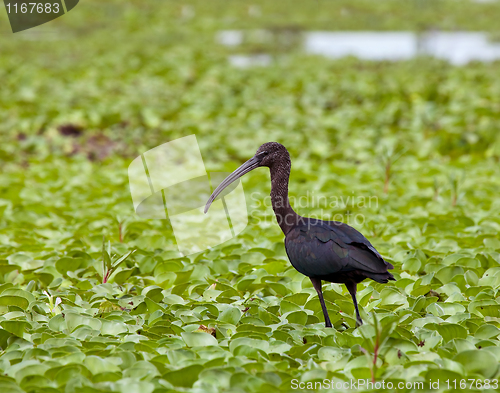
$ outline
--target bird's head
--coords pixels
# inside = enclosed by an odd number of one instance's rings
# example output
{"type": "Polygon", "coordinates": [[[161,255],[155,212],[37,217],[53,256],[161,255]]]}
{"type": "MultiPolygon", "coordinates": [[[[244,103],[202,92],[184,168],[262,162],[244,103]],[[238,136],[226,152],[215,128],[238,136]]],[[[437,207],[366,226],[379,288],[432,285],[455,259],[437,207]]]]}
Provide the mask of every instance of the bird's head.
{"type": "Polygon", "coordinates": [[[284,158],[288,158],[289,156],[287,149],[279,143],[275,142],[267,142],[260,146],[257,151],[254,157],[260,157],[261,159],[259,166],[271,167],[277,162],[284,158]]]}
{"type": "Polygon", "coordinates": [[[233,182],[247,173],[259,167],[267,167],[272,168],[274,164],[286,157],[288,163],[289,161],[289,155],[287,149],[279,143],[275,142],[267,142],[260,146],[254,156],[243,164],[233,172],[223,181],[219,185],[214,191],[207,202],[204,211],[206,214],[212,203],[223,190],[233,182]]]}

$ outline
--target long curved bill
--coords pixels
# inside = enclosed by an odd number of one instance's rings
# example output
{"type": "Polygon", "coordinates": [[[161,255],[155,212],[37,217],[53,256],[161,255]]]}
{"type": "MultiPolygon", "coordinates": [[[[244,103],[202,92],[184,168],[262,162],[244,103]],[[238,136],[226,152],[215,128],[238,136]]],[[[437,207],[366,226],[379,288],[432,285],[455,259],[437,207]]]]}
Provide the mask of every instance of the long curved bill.
{"type": "Polygon", "coordinates": [[[254,156],[243,164],[237,169],[233,172],[225,179],[224,179],[214,191],[208,200],[203,213],[207,213],[212,203],[223,190],[232,183],[247,173],[258,167],[262,159],[262,155],[260,154],[254,156]]]}

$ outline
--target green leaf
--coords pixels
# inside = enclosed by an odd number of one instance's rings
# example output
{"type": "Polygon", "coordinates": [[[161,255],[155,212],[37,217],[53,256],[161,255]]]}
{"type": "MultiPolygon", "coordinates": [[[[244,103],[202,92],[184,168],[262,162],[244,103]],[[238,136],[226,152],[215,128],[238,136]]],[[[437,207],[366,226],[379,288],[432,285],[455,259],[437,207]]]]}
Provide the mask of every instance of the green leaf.
{"type": "Polygon", "coordinates": [[[175,386],[186,387],[191,387],[198,378],[199,373],[203,370],[203,366],[199,365],[192,365],[174,371],[168,372],[162,376],[163,378],[175,386]]]}
{"type": "Polygon", "coordinates": [[[70,332],[72,332],[78,327],[82,325],[88,326],[92,329],[96,330],[100,330],[102,325],[101,321],[97,319],[82,315],[73,312],[69,312],[65,314],[65,318],[67,326],[70,332]]]}
{"type": "Polygon", "coordinates": [[[420,260],[416,258],[409,258],[404,262],[402,267],[403,269],[404,270],[414,274],[415,273],[417,273],[420,269],[422,264],[420,260]]]}
{"type": "Polygon", "coordinates": [[[103,274],[105,274],[107,270],[111,269],[112,265],[111,259],[110,256],[110,243],[108,240],[108,251],[106,251],[106,243],[104,237],[103,238],[102,252],[103,268],[103,274]]]}
{"type": "Polygon", "coordinates": [[[453,359],[463,365],[468,375],[477,374],[481,375],[485,378],[492,378],[496,373],[498,369],[498,362],[496,357],[489,352],[485,350],[467,350],[457,354],[453,359]]]}
{"type": "Polygon", "coordinates": [[[100,373],[109,372],[118,372],[120,371],[119,367],[115,364],[109,359],[104,359],[94,355],[90,355],[85,358],[84,362],[83,362],[85,366],[91,373],[95,375],[100,373]]]}
{"type": "Polygon", "coordinates": [[[8,288],[3,291],[2,295],[6,295],[5,296],[9,295],[23,297],[25,298],[31,303],[35,301],[35,297],[29,292],[19,288],[8,288]]]}
{"type": "Polygon", "coordinates": [[[303,311],[294,311],[287,315],[286,317],[289,323],[294,323],[302,325],[305,325],[307,321],[307,314],[303,311]]]}
{"type": "Polygon", "coordinates": [[[404,304],[406,300],[405,296],[400,293],[396,288],[390,287],[385,287],[380,294],[380,296],[382,300],[381,305],[387,306],[404,304]]]}
{"type": "Polygon", "coordinates": [[[20,308],[25,310],[28,308],[29,302],[26,298],[18,296],[6,295],[1,295],[0,298],[0,306],[16,306],[20,308]]]}
{"type": "Polygon", "coordinates": [[[103,335],[108,335],[115,336],[121,334],[130,332],[126,324],[121,322],[109,321],[104,320],[103,322],[102,320],[101,333],[103,335]]]}
{"type": "Polygon", "coordinates": [[[241,312],[238,308],[229,306],[223,311],[219,314],[218,319],[221,322],[230,323],[228,324],[236,325],[239,321],[241,317],[241,312]]]}
{"type": "Polygon", "coordinates": [[[489,248],[498,249],[500,249],[500,240],[496,238],[485,238],[483,241],[484,245],[489,248]]]}
{"type": "Polygon", "coordinates": [[[443,338],[445,342],[458,338],[463,338],[463,339],[467,338],[467,329],[460,325],[448,323],[444,324],[438,324],[432,323],[424,326],[425,328],[430,329],[436,330],[443,338]]]}
{"type": "Polygon", "coordinates": [[[498,336],[500,333],[500,329],[497,327],[493,325],[489,324],[486,324],[482,325],[475,331],[474,336],[479,339],[489,339],[498,336]]]}
{"type": "Polygon", "coordinates": [[[209,346],[218,345],[217,339],[210,334],[202,332],[184,332],[180,334],[187,346],[192,347],[205,346],[209,346]]]}
{"type": "Polygon", "coordinates": [[[22,321],[2,321],[1,323],[0,321],[0,326],[5,330],[17,336],[22,338],[26,329],[31,326],[28,322],[22,321]]]}
{"type": "Polygon", "coordinates": [[[115,269],[131,255],[137,250],[133,250],[131,251],[130,251],[119,258],[114,262],[113,261],[112,267],[115,269]]]}
{"type": "Polygon", "coordinates": [[[57,332],[61,332],[65,329],[67,329],[66,319],[65,318],[62,314],[59,314],[51,318],[48,325],[50,329],[57,332]]]}
{"type": "Polygon", "coordinates": [[[83,261],[81,258],[73,258],[63,257],[56,262],[56,268],[58,272],[64,275],[66,275],[68,271],[74,271],[78,269],[83,261]]]}

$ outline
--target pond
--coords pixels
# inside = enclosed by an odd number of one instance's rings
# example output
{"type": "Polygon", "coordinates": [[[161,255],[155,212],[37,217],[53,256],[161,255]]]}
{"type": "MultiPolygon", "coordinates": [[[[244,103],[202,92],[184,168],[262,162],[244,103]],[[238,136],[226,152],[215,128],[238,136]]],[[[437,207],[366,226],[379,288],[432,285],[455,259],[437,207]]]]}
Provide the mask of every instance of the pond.
{"type": "MultiPolygon", "coordinates": [[[[360,59],[379,61],[384,60],[394,61],[411,59],[420,56],[429,56],[445,60],[455,65],[463,65],[473,61],[489,62],[500,59],[500,43],[490,42],[486,34],[482,32],[452,32],[430,31],[420,34],[405,31],[385,32],[360,31],[354,32],[310,31],[303,33],[301,39],[296,41],[306,53],[326,56],[330,58],[340,58],[348,56],[354,56],[360,59]]],[[[262,40],[269,40],[273,37],[271,33],[260,32],[260,34],[238,30],[227,30],[218,33],[217,39],[220,44],[232,47],[237,47],[247,41],[247,37],[262,37],[262,40]]],[[[271,63],[270,56],[261,54],[252,56],[242,55],[233,55],[228,59],[232,64],[239,67],[245,67],[258,65],[263,66],[271,63]]]]}
{"type": "Polygon", "coordinates": [[[500,58],[500,44],[489,42],[486,34],[478,32],[431,32],[419,35],[409,32],[309,32],[304,35],[304,48],[307,53],[323,55],[332,58],[338,58],[352,55],[361,59],[372,60],[404,60],[413,58],[417,56],[429,56],[449,61],[452,65],[464,65],[472,61],[493,61],[500,58]]]}

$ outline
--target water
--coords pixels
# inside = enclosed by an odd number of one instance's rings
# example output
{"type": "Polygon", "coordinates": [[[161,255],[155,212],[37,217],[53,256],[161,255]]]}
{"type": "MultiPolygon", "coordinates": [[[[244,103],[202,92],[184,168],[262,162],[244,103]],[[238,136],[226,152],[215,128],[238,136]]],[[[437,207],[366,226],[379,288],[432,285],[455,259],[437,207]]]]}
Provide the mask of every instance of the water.
{"type": "Polygon", "coordinates": [[[489,62],[500,59],[500,43],[493,43],[489,42],[485,33],[477,32],[429,32],[419,35],[409,32],[310,32],[305,34],[304,41],[304,48],[307,53],[323,55],[330,58],[339,58],[347,56],[352,56],[368,60],[404,60],[424,55],[446,60],[455,65],[463,65],[473,61],[489,62]]]}
{"type": "Polygon", "coordinates": [[[228,46],[237,46],[242,44],[243,42],[244,36],[243,31],[237,30],[225,30],[218,32],[216,38],[217,42],[223,45],[228,46]]]}
{"type": "Polygon", "coordinates": [[[474,61],[488,62],[500,59],[500,43],[492,43],[488,41],[486,34],[482,33],[445,33],[441,32],[428,34],[424,36],[421,42],[422,48],[422,53],[438,58],[446,60],[455,65],[462,65],[474,61]]]}
{"type": "MultiPolygon", "coordinates": [[[[466,64],[472,61],[488,62],[500,59],[500,43],[490,42],[484,32],[445,32],[431,31],[419,35],[413,32],[343,32],[313,31],[303,33],[303,49],[306,53],[325,56],[331,58],[340,58],[348,56],[354,56],[360,59],[377,61],[386,60],[395,61],[412,59],[418,56],[429,56],[448,61],[452,64],[457,66],[466,64]]],[[[234,55],[229,58],[230,63],[238,67],[264,66],[271,63],[271,58],[267,55],[234,55]]],[[[244,42],[246,37],[252,33],[238,30],[220,31],[216,38],[220,44],[236,48],[244,42]]]]}
{"type": "Polygon", "coordinates": [[[272,56],[265,54],[260,54],[256,55],[231,55],[228,59],[230,64],[236,67],[241,68],[245,68],[257,66],[269,66],[272,62],[272,56]]]}
{"type": "Polygon", "coordinates": [[[307,53],[323,55],[330,58],[340,58],[348,56],[354,56],[361,59],[374,60],[400,60],[409,59],[415,57],[417,53],[417,39],[415,34],[407,32],[310,32],[305,34],[304,41],[304,48],[307,53]]]}

